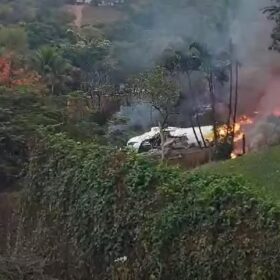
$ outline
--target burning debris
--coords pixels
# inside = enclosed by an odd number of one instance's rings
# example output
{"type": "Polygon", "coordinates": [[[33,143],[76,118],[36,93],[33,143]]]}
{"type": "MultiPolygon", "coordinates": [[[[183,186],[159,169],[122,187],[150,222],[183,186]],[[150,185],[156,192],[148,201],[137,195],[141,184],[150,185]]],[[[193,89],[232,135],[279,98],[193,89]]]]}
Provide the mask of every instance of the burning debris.
{"type": "MultiPolygon", "coordinates": [[[[227,125],[222,125],[218,127],[218,136],[221,143],[228,137],[233,137],[233,151],[231,154],[231,158],[233,159],[242,155],[248,152],[256,151],[263,147],[280,144],[280,115],[273,113],[272,115],[264,117],[259,117],[259,112],[255,112],[255,117],[249,117],[244,115],[239,118],[234,127],[227,127],[227,125]]],[[[192,149],[197,150],[200,146],[195,136],[194,129],[201,144],[204,142],[200,133],[199,127],[191,128],[185,128],[169,127],[164,129],[165,141],[162,147],[161,142],[160,131],[159,127],[153,127],[150,131],[138,136],[131,138],[126,145],[139,153],[148,152],[151,154],[159,153],[163,148],[166,155],[178,156],[192,149]]],[[[214,137],[213,126],[205,126],[201,128],[202,134],[207,143],[207,148],[214,146],[214,137]]]]}
{"type": "MultiPolygon", "coordinates": [[[[221,147],[221,152],[227,156],[217,158],[222,159],[228,158],[232,150],[231,158],[234,158],[251,151],[257,150],[262,147],[280,144],[280,110],[274,108],[280,108],[278,94],[280,82],[279,60],[268,50],[269,30],[270,26],[263,15],[259,15],[259,6],[263,5],[262,1],[247,0],[243,1],[239,11],[241,18],[236,18],[233,24],[229,52],[226,57],[227,64],[218,67],[225,75],[226,79],[219,80],[220,76],[216,72],[216,63],[213,63],[210,73],[206,73],[207,81],[201,89],[195,82],[202,79],[200,75],[192,77],[190,85],[182,83],[182,89],[186,91],[185,102],[182,106],[185,111],[179,110],[186,119],[186,123],[173,121],[174,125],[186,126],[200,126],[200,124],[212,124],[206,134],[200,132],[198,127],[193,132],[191,128],[183,128],[169,127],[164,130],[166,137],[163,146],[159,128],[152,128],[151,131],[129,140],[127,145],[138,152],[161,150],[174,151],[182,151],[197,148],[214,147],[216,160],[216,153],[221,147]],[[251,16],[246,13],[249,11],[258,15],[253,23],[251,16]],[[253,39],[249,41],[249,45],[242,39],[248,36],[253,39]],[[263,39],[261,44],[254,44],[259,38],[259,34],[263,39]],[[203,142],[203,138],[207,139],[207,146],[203,142]],[[250,32],[242,27],[248,26],[250,32]],[[192,101],[191,92],[196,99],[192,101]],[[178,131],[178,135],[174,136],[174,131],[178,131]],[[186,107],[190,112],[186,114],[186,107]]],[[[182,62],[185,53],[179,57],[182,62]]],[[[184,69],[179,62],[180,69],[184,69]]],[[[204,55],[203,50],[199,55],[204,55]]],[[[198,48],[198,53],[202,50],[198,48]]],[[[199,72],[196,68],[194,72],[199,72]]]]}
{"type": "Polygon", "coordinates": [[[232,158],[235,158],[239,155],[243,154],[247,152],[252,152],[260,150],[262,148],[276,145],[280,144],[280,115],[277,110],[276,110],[269,115],[262,116],[260,112],[255,112],[255,116],[251,118],[246,116],[242,116],[236,124],[235,126],[234,149],[232,154],[232,158]]]}
{"type": "MultiPolygon", "coordinates": [[[[169,127],[164,129],[165,139],[164,148],[181,149],[188,149],[191,147],[199,147],[196,137],[197,137],[199,142],[203,143],[202,136],[209,143],[213,141],[213,126],[203,126],[205,127],[185,128],[169,127]],[[201,136],[200,129],[202,133],[201,136]]],[[[150,131],[139,136],[134,137],[129,140],[127,144],[128,147],[132,148],[139,153],[149,151],[154,149],[157,150],[161,149],[160,127],[153,127],[150,131]]]]}
{"type": "Polygon", "coordinates": [[[163,130],[164,138],[164,143],[161,142],[162,136],[159,127],[154,127],[148,132],[136,137],[132,138],[128,141],[127,146],[139,153],[143,153],[154,160],[158,160],[163,159],[172,164],[176,164],[188,169],[197,167],[212,160],[213,150],[213,138],[214,140],[213,126],[205,126],[203,127],[186,128],[168,127],[163,130]],[[207,147],[201,148],[203,141],[202,137],[207,144],[207,147]]]}
{"type": "Polygon", "coordinates": [[[224,138],[228,136],[226,135],[231,135],[233,142],[233,151],[231,154],[231,158],[233,159],[245,154],[247,150],[246,145],[246,133],[247,131],[254,123],[253,119],[245,115],[244,115],[239,118],[237,122],[230,127],[227,127],[226,125],[219,128],[219,133],[220,137],[224,138]]]}

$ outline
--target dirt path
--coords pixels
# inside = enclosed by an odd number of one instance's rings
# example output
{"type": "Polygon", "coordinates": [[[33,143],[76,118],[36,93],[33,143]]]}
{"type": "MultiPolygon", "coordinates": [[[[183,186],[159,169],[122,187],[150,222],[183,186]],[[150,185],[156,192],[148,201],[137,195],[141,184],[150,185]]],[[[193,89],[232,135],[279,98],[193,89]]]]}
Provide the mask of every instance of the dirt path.
{"type": "Polygon", "coordinates": [[[86,6],[87,5],[67,5],[67,10],[72,13],[75,17],[75,22],[74,20],[75,27],[76,25],[79,29],[81,27],[82,23],[83,15],[83,11],[86,6]]]}

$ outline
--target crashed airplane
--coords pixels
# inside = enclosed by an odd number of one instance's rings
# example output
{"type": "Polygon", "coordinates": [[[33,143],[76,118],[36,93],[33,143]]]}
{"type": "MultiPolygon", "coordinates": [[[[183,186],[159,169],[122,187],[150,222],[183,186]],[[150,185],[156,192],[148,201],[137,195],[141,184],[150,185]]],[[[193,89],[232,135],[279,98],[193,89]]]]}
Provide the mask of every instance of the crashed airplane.
{"type": "MultiPolygon", "coordinates": [[[[203,140],[200,131],[200,129],[205,140],[209,143],[213,141],[213,126],[204,126],[199,129],[199,127],[190,128],[186,128],[168,127],[164,130],[168,138],[178,139],[179,142],[186,147],[195,146],[199,145],[196,138],[195,134],[196,133],[199,142],[203,144],[203,140]],[[195,129],[195,133],[194,132],[195,129]]],[[[139,153],[149,151],[153,149],[159,149],[161,144],[160,141],[160,131],[159,127],[153,127],[150,131],[138,136],[132,138],[127,142],[127,146],[132,149],[139,153]]]]}

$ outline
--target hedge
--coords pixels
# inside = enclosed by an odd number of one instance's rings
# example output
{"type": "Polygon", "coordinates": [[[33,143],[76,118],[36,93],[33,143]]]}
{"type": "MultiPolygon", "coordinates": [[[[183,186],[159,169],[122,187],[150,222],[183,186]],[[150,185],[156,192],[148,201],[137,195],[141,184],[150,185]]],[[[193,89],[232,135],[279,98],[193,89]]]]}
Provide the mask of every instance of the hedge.
{"type": "Polygon", "coordinates": [[[278,279],[280,268],[279,243],[280,212],[278,208],[259,198],[247,188],[241,177],[203,175],[187,173],[178,169],[152,163],[134,154],[94,144],[80,143],[70,139],[63,134],[45,136],[36,142],[30,162],[26,179],[26,186],[22,201],[23,233],[22,243],[47,260],[54,277],[61,279],[124,279],[167,279],[278,279]]]}

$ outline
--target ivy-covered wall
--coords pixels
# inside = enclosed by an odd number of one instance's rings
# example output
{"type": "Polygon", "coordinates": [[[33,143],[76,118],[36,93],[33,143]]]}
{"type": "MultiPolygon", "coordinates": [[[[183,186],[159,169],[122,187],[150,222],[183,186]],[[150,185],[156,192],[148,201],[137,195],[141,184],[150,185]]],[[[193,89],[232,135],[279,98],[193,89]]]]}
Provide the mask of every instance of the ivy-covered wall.
{"type": "Polygon", "coordinates": [[[28,171],[27,184],[22,205],[23,212],[22,245],[45,257],[52,273],[60,279],[165,279],[278,279],[280,268],[279,246],[280,242],[280,214],[279,209],[262,201],[246,188],[241,178],[188,174],[176,169],[155,165],[135,155],[92,144],[84,144],[68,139],[63,133],[46,137],[36,143],[28,171]]]}
{"type": "Polygon", "coordinates": [[[63,120],[63,112],[61,108],[59,110],[50,106],[46,106],[46,101],[35,94],[29,94],[24,91],[16,90],[0,87],[0,191],[14,189],[23,176],[23,169],[28,160],[28,150],[29,142],[34,135],[37,128],[41,126],[48,126],[60,124],[63,120]]]}
{"type": "MultiPolygon", "coordinates": [[[[90,141],[94,139],[103,143],[106,141],[104,136],[105,130],[101,125],[97,124],[96,118],[92,112],[89,112],[89,116],[84,116],[79,119],[74,119],[68,107],[69,103],[74,100],[78,103],[84,101],[84,97],[75,97],[74,94],[70,96],[56,96],[58,97],[43,96],[21,89],[11,89],[0,86],[0,192],[6,190],[10,191],[21,187],[24,174],[24,168],[27,164],[29,160],[29,151],[33,141],[37,136],[38,132],[43,126],[53,132],[58,132],[63,131],[71,138],[78,139],[82,141],[90,141]]],[[[77,115],[82,115],[78,108],[74,108],[77,115]]]]}

